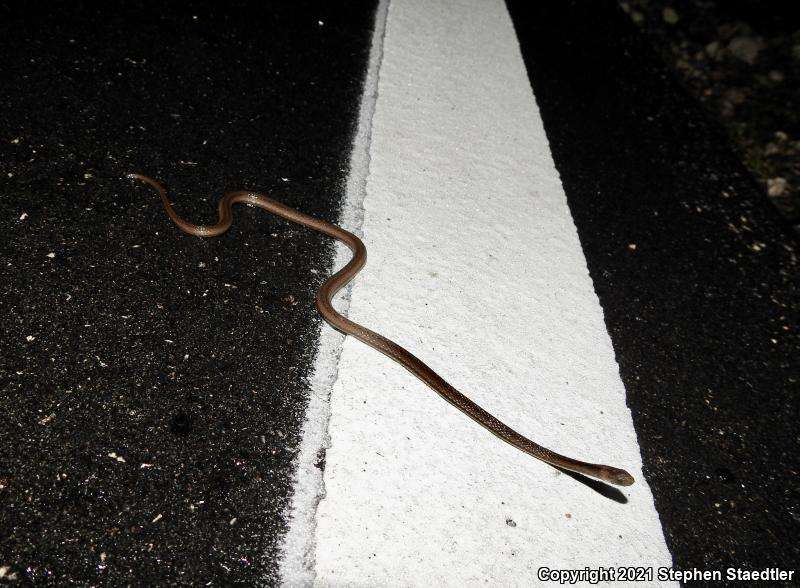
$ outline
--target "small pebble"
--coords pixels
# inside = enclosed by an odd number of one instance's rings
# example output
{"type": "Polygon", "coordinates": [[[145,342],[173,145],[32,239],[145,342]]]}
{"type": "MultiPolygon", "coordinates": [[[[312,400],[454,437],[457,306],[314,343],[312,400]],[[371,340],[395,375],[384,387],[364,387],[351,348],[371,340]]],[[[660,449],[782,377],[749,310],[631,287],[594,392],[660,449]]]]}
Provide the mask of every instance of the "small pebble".
{"type": "Polygon", "coordinates": [[[776,70],[771,70],[768,75],[768,79],[774,83],[780,83],[784,81],[784,75],[782,71],[776,70]]]}
{"type": "Polygon", "coordinates": [[[730,41],[728,45],[728,49],[733,56],[744,62],[752,65],[757,59],[758,55],[763,48],[763,40],[759,37],[737,36],[730,41]]]}
{"type": "Polygon", "coordinates": [[[769,178],[767,181],[768,195],[771,197],[778,197],[782,196],[785,192],[787,187],[787,182],[785,178],[779,177],[769,178]]]}
{"type": "Polygon", "coordinates": [[[677,23],[680,18],[676,10],[670,6],[668,6],[663,9],[662,13],[662,17],[665,22],[672,25],[677,23]]]}

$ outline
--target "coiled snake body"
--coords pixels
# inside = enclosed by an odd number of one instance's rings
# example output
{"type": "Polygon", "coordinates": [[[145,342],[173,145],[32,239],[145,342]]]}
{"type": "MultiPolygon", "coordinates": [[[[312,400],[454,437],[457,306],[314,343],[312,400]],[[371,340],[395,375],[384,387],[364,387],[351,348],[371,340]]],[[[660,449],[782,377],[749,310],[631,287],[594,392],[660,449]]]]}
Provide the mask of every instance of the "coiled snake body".
{"type": "Polygon", "coordinates": [[[587,463],[558,454],[532,441],[513,430],[458,391],[417,357],[393,341],[350,320],[338,313],[331,304],[333,296],[356,275],[366,262],[366,248],[360,239],[342,228],[302,213],[263,195],[247,191],[236,191],[225,194],[219,202],[218,209],[219,220],[216,224],[208,226],[195,225],[184,220],[177,214],[167,198],[165,190],[156,180],[140,174],[128,174],[129,178],[139,180],[149,185],[159,194],[164,207],[171,220],[185,233],[201,237],[214,237],[226,232],[232,224],[232,205],[238,203],[244,203],[260,207],[287,220],[319,232],[342,242],[352,251],[353,257],[346,265],[323,283],[316,294],[316,305],[323,318],[334,328],[363,342],[388,356],[428,385],[444,399],[498,437],[532,456],[556,467],[593,477],[616,485],[627,486],[634,483],[634,478],[624,470],[607,465],[587,463]]]}

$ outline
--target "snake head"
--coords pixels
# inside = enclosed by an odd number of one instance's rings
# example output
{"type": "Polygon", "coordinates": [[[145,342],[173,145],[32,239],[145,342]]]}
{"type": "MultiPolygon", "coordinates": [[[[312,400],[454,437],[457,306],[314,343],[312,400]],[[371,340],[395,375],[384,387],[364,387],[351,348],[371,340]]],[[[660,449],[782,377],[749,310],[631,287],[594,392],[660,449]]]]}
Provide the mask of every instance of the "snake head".
{"type": "Polygon", "coordinates": [[[602,479],[612,484],[623,486],[629,486],[635,483],[635,478],[625,470],[608,466],[603,467],[603,474],[602,479]]]}

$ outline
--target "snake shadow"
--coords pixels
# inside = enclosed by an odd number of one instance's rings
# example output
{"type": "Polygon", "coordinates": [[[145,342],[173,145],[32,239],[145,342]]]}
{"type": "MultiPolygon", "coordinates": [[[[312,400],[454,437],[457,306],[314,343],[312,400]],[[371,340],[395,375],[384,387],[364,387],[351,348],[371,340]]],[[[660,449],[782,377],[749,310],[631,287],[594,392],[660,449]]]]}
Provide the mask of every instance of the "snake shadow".
{"type": "Polygon", "coordinates": [[[628,498],[617,488],[611,485],[598,480],[593,479],[581,474],[555,466],[557,470],[583,484],[604,497],[621,504],[628,504],[628,498]]]}

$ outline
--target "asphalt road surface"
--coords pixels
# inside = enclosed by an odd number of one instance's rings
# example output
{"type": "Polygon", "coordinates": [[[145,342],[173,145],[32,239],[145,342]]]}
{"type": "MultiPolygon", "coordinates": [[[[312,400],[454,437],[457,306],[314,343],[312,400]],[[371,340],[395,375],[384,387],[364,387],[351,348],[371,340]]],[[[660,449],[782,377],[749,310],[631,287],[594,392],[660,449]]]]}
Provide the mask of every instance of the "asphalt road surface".
{"type": "MultiPolygon", "coordinates": [[[[672,569],[723,570],[721,585],[746,585],[723,578],[726,568],[796,570],[800,564],[799,430],[800,276],[796,238],[786,229],[714,125],[709,123],[613,2],[375,1],[150,5],[126,1],[121,8],[29,2],[0,6],[0,317],[0,585],[416,585],[441,565],[440,585],[546,585],[535,568],[558,560],[595,566],[585,546],[605,544],[672,560],[672,569]],[[529,360],[546,393],[520,403],[539,411],[566,401],[570,390],[546,383],[554,354],[580,350],[574,370],[595,370],[621,382],[618,397],[576,393],[553,439],[572,439],[569,414],[600,419],[583,441],[601,458],[619,415],[620,452],[641,455],[643,478],[630,496],[537,468],[530,494],[567,502],[534,509],[513,498],[523,480],[488,468],[518,458],[511,452],[478,461],[455,453],[449,470],[448,445],[415,445],[405,417],[430,432],[410,383],[391,384],[392,414],[371,403],[382,384],[350,371],[382,360],[356,357],[321,325],[313,295],[333,265],[337,250],[329,240],[242,206],[231,231],[218,239],[191,239],[173,227],[153,193],[124,177],[133,171],[163,180],[178,211],[194,222],[214,223],[217,198],[227,190],[247,188],[266,193],[302,211],[371,235],[371,267],[388,276],[417,254],[432,262],[379,301],[401,316],[409,299],[426,324],[405,338],[416,346],[452,322],[459,355],[441,362],[462,382],[491,372],[496,396],[515,378],[513,362],[481,364],[496,346],[491,329],[479,332],[473,357],[469,320],[498,324],[520,299],[555,309],[547,324],[516,314],[504,329],[534,329],[529,360]],[[447,267],[488,273],[528,229],[526,211],[567,236],[525,241],[520,281],[481,287],[447,278],[447,267]],[[576,312],[590,324],[571,341],[549,335],[572,332],[571,291],[534,273],[556,248],[591,276],[576,312]],[[507,225],[472,231],[462,247],[444,229],[493,208],[519,211],[506,251],[475,257],[487,233],[502,235],[507,225]],[[482,153],[496,190],[457,200],[479,183],[481,175],[448,175],[460,152],[482,153]],[[622,525],[641,511],[642,535],[603,535],[604,509],[622,525]],[[367,386],[358,407],[376,416],[376,426],[342,419],[357,383],[367,386]],[[357,501],[366,484],[390,508],[360,522],[357,501]],[[320,438],[309,442],[307,419],[317,401],[323,406],[320,438]],[[497,89],[500,115],[467,107],[497,89]],[[358,449],[390,471],[409,456],[425,460],[381,477],[358,449]],[[541,176],[514,175],[515,156],[542,166],[541,176]],[[320,485],[301,491],[303,451],[320,485]],[[543,148],[529,157],[524,137],[542,127],[543,148]],[[498,526],[473,514],[496,498],[498,526]],[[518,122],[519,142],[491,130],[518,122]],[[355,439],[348,459],[348,426],[374,435],[355,439]],[[597,351],[579,346],[583,336],[598,336],[597,351]],[[462,316],[452,293],[472,304],[462,316]],[[526,271],[541,290],[522,288],[526,271]],[[431,180],[418,188],[401,174],[431,180]],[[297,527],[299,503],[310,526],[297,527]],[[607,400],[607,419],[593,410],[607,400]]],[[[436,420],[449,436],[475,435],[475,451],[499,442],[462,418],[435,397],[436,420]]],[[[354,292],[352,312],[369,318],[376,299],[354,292]]],[[[603,557],[608,566],[649,564],[603,557]]],[[[398,368],[375,363],[375,377],[398,368]]],[[[432,344],[426,358],[446,351],[432,344]]]]}

